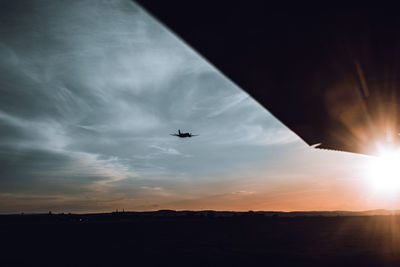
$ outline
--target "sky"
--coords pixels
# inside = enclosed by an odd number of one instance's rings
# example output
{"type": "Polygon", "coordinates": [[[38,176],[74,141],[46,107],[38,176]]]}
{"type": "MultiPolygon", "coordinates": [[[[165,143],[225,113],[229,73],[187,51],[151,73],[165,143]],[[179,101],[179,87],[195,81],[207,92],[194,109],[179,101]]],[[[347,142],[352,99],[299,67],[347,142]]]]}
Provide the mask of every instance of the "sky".
{"type": "Polygon", "coordinates": [[[41,0],[35,1],[7,0],[0,3],[0,213],[37,212],[98,212],[120,210],[157,210],[161,209],[198,210],[210,209],[219,210],[361,210],[381,208],[393,208],[400,203],[397,194],[390,197],[375,191],[368,179],[368,167],[371,163],[371,157],[341,152],[312,149],[254,100],[169,30],[135,3],[127,0],[85,0],[81,1],[41,0]],[[178,129],[200,135],[195,137],[183,139],[172,136],[178,129]]]}

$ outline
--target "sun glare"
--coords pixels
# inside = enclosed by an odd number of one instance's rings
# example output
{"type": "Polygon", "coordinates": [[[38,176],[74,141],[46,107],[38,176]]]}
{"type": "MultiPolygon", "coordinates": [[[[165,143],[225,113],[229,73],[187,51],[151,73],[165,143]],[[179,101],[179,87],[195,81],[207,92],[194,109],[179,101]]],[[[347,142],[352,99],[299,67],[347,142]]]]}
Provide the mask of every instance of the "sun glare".
{"type": "Polygon", "coordinates": [[[400,151],[385,151],[378,157],[372,159],[369,165],[368,174],[371,184],[373,190],[380,193],[389,194],[400,193],[400,151]]]}

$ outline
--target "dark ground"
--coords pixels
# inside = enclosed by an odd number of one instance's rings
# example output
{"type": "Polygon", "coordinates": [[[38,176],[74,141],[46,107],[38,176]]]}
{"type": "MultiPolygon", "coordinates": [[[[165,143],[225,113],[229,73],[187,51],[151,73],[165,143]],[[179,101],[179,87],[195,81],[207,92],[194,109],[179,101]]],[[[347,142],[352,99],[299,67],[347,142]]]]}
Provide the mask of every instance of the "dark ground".
{"type": "Polygon", "coordinates": [[[227,214],[211,212],[205,213],[188,212],[184,213],[164,212],[142,213],[121,213],[81,215],[0,215],[1,266],[230,266],[400,266],[400,216],[306,216],[286,217],[279,214],[233,213],[227,214]]]}

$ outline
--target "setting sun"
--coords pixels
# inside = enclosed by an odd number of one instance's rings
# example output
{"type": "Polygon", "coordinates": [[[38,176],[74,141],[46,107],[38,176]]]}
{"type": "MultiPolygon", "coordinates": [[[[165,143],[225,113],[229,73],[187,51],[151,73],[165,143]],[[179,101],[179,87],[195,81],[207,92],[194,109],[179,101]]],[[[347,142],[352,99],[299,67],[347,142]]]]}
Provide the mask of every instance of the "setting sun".
{"type": "Polygon", "coordinates": [[[389,151],[388,150],[383,152],[380,156],[373,159],[370,163],[367,173],[372,186],[373,190],[380,193],[389,194],[398,193],[400,190],[400,151],[395,150],[389,151]]]}

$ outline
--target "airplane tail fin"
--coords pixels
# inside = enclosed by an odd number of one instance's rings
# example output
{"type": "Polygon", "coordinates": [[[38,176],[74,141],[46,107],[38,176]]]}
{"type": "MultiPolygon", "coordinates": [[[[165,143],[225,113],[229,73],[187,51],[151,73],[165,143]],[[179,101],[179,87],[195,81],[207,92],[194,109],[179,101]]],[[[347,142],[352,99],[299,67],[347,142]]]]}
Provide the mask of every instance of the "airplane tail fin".
{"type": "Polygon", "coordinates": [[[178,129],[179,134],[181,134],[180,129],[178,129]]]}

